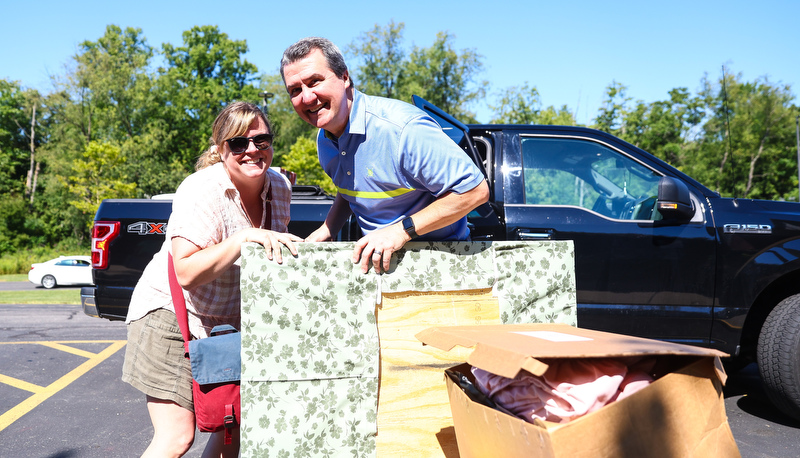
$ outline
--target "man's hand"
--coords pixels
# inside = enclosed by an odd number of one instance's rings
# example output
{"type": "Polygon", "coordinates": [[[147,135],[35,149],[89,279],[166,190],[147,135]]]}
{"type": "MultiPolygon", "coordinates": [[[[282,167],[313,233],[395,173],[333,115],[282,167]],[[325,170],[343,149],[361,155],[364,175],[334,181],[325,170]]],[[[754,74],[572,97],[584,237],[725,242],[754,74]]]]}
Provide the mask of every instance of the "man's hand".
{"type": "Polygon", "coordinates": [[[352,214],[349,204],[338,192],[322,226],[317,229],[304,239],[307,242],[321,242],[334,240],[334,236],[340,231],[346,222],[348,217],[352,214]]]}
{"type": "Polygon", "coordinates": [[[327,224],[324,224],[307,236],[303,241],[310,242],[323,242],[332,240],[332,236],[328,227],[327,224]]]}
{"type": "Polygon", "coordinates": [[[366,274],[369,270],[370,266],[374,267],[376,273],[380,274],[383,271],[388,271],[393,253],[401,249],[410,238],[403,229],[401,223],[396,223],[389,226],[374,231],[363,237],[355,243],[352,259],[352,263],[360,263],[362,272],[366,274]]]}
{"type": "MultiPolygon", "coordinates": [[[[487,183],[484,179],[478,186],[462,194],[448,192],[423,209],[411,216],[415,226],[415,232],[420,236],[454,223],[468,214],[471,210],[488,201],[489,191],[487,183]]],[[[385,272],[389,269],[392,254],[402,248],[411,238],[404,230],[401,221],[386,227],[372,232],[358,241],[354,248],[352,259],[353,263],[361,263],[363,273],[368,273],[370,263],[375,269],[376,273],[381,273],[381,266],[385,272]]]]}

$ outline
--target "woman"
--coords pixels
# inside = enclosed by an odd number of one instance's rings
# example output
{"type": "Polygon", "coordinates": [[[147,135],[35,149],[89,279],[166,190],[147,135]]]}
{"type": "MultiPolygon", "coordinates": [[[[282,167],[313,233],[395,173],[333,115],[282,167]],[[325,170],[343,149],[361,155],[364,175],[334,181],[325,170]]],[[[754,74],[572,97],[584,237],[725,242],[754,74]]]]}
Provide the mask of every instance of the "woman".
{"type": "MultiPolygon", "coordinates": [[[[214,326],[226,323],[240,329],[239,259],[241,243],[256,242],[264,246],[269,258],[282,263],[281,247],[286,246],[293,255],[297,254],[294,243],[301,238],[286,233],[291,195],[291,185],[283,175],[269,169],[273,158],[271,129],[268,120],[258,107],[250,103],[236,102],[223,109],[214,121],[211,146],[198,160],[196,172],[185,179],[175,194],[165,243],[146,268],[134,291],[128,313],[128,340],[122,379],[144,393],[155,435],[143,456],[181,456],[191,448],[195,433],[190,362],[184,357],[184,347],[171,299],[167,273],[168,253],[172,253],[177,279],[185,292],[190,332],[196,338],[205,338],[214,326]]],[[[223,446],[224,431],[213,433],[202,456],[238,456],[239,440],[237,428],[232,445],[223,446]]]]}

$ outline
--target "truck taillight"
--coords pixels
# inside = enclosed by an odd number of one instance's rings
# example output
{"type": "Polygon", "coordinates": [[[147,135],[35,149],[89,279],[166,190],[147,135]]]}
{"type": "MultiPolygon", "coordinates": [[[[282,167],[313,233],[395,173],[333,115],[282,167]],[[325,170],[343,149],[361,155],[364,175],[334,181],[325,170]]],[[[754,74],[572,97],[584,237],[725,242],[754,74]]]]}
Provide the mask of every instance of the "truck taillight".
{"type": "Polygon", "coordinates": [[[108,265],[108,250],[110,242],[119,234],[120,223],[107,221],[95,221],[92,230],[92,239],[91,252],[92,268],[97,269],[105,269],[108,265]]]}

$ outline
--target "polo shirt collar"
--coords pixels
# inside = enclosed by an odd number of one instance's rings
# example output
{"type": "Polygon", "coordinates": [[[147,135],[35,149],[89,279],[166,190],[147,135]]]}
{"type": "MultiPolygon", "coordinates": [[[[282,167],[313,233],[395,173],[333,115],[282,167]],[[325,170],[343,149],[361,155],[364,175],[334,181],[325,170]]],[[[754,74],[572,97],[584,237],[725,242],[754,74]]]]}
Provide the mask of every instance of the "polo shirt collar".
{"type": "Polygon", "coordinates": [[[364,135],[366,132],[366,101],[364,95],[357,90],[353,89],[354,94],[352,107],[349,119],[349,127],[348,132],[352,135],[364,135]]]}

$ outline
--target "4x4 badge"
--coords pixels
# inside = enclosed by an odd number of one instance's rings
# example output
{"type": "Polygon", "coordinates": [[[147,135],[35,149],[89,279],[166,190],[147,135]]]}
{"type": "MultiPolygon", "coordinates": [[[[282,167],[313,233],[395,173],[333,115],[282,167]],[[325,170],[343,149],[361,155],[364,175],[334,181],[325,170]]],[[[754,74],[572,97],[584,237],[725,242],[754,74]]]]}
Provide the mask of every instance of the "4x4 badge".
{"type": "Polygon", "coordinates": [[[165,235],[167,227],[167,223],[159,222],[154,223],[152,222],[140,221],[127,226],[127,232],[131,233],[135,233],[141,235],[165,235]]]}

